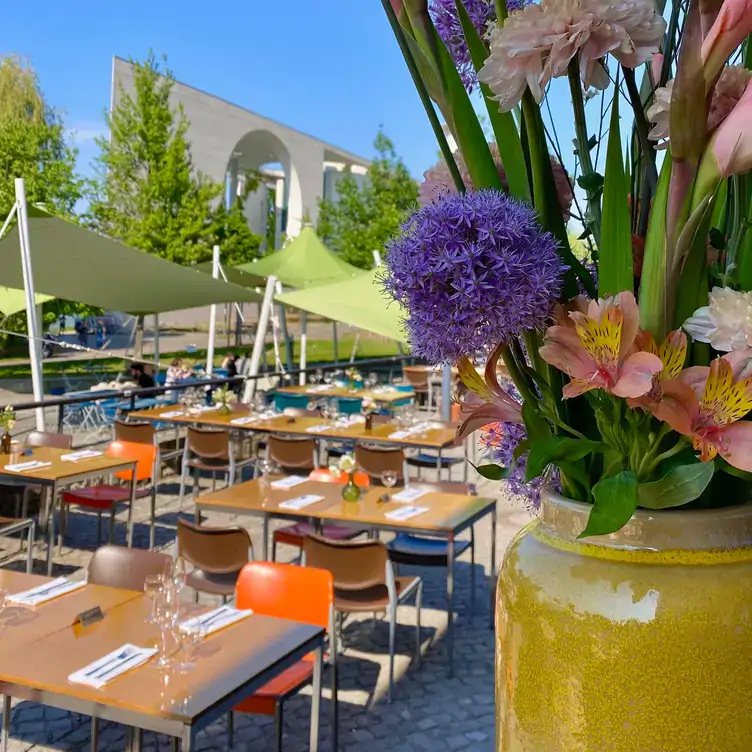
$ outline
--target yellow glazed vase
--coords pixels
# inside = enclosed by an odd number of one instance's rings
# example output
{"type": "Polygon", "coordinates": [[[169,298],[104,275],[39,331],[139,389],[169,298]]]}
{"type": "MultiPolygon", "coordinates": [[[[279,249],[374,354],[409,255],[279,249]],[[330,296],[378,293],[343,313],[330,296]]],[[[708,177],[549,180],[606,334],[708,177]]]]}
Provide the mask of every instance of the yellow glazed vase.
{"type": "Polygon", "coordinates": [[[752,505],[706,511],[639,511],[619,533],[578,541],[577,536],[583,529],[591,507],[550,494],[543,502],[539,518],[518,534],[505,554],[497,594],[496,681],[497,752],[747,752],[752,750],[752,505]]]}

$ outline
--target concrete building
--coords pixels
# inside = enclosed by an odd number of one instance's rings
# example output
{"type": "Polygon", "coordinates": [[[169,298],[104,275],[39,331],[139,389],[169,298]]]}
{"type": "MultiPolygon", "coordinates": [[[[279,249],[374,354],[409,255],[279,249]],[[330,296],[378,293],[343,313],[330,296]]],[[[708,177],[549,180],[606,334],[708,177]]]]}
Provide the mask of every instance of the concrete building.
{"type": "MultiPolygon", "coordinates": [[[[226,186],[226,198],[244,194],[245,175],[255,170],[262,174],[262,183],[259,189],[245,198],[245,213],[254,232],[265,237],[269,214],[275,219],[275,246],[279,248],[281,239],[285,234],[293,237],[299,233],[304,217],[316,224],[319,200],[324,197],[336,200],[338,180],[345,169],[362,176],[370,163],[366,159],[181,82],[175,82],[172,93],[172,102],[175,107],[181,104],[190,123],[188,134],[195,168],[226,186]]],[[[127,61],[114,56],[112,75],[112,106],[116,104],[121,90],[133,94],[133,66],[127,61]]]]}

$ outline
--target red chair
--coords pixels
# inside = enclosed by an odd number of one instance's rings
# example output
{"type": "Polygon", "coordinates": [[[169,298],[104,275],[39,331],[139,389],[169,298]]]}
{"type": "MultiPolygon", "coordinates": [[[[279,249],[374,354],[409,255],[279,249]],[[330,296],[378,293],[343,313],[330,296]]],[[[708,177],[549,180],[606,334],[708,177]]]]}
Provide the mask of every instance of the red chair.
{"type": "MultiPolygon", "coordinates": [[[[127,528],[127,545],[132,546],[132,508],[130,507],[132,470],[115,472],[115,476],[126,483],[122,485],[105,484],[68,490],[62,494],[62,501],[66,509],[73,505],[98,512],[98,546],[101,545],[102,523],[102,512],[110,510],[109,542],[114,543],[114,524],[116,509],[119,504],[129,504],[127,528]]],[[[136,462],[136,484],[145,482],[149,485],[136,489],[136,498],[151,496],[150,522],[150,548],[153,548],[155,540],[155,516],[156,488],[155,481],[158,471],[158,449],[155,445],[121,441],[114,441],[106,448],[106,456],[136,462]]],[[[58,544],[62,545],[62,527],[58,544]]]]}
{"type": "MultiPolygon", "coordinates": [[[[272,561],[276,561],[276,549],[278,544],[283,544],[295,547],[302,551],[304,540],[308,535],[316,533],[314,526],[308,522],[298,522],[288,526],[275,530],[272,537],[272,561]]],[[[327,539],[340,541],[353,539],[365,533],[365,530],[331,524],[323,524],[320,534],[327,539]]],[[[308,478],[316,481],[329,483],[346,484],[349,478],[346,473],[334,474],[327,469],[320,468],[312,470],[308,478]]],[[[364,473],[356,471],[354,480],[359,487],[368,487],[371,479],[364,473]]]]}
{"type": "MultiPolygon", "coordinates": [[[[329,631],[330,639],[329,660],[332,672],[332,722],[334,746],[336,750],[337,723],[336,646],[333,625],[334,585],[332,575],[326,570],[267,562],[250,562],[242,569],[236,585],[236,606],[240,609],[250,609],[257,614],[321,626],[329,631]]],[[[229,715],[229,745],[233,746],[233,711],[274,716],[278,752],[283,750],[283,702],[313,680],[314,655],[310,654],[274,678],[254,694],[237,705],[229,715]]]]}

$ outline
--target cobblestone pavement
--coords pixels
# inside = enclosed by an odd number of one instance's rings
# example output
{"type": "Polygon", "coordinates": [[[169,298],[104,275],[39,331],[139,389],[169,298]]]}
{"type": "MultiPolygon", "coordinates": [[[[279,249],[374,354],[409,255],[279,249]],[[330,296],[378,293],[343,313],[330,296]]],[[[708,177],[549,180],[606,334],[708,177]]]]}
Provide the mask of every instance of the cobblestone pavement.
{"type": "MultiPolygon", "coordinates": [[[[448,679],[445,652],[445,570],[424,568],[423,655],[420,665],[413,664],[415,610],[410,606],[401,607],[398,619],[395,699],[390,705],[385,698],[388,662],[386,622],[365,618],[348,622],[345,632],[346,646],[340,662],[340,748],[343,752],[387,750],[406,752],[461,750],[488,752],[494,749],[493,631],[489,628],[489,602],[490,519],[486,518],[476,526],[477,610],[473,620],[470,614],[470,554],[465,554],[456,564],[455,613],[455,676],[448,679]]],[[[24,701],[14,705],[11,728],[10,752],[53,750],[83,750],[89,748],[89,724],[87,718],[24,701]]],[[[96,545],[96,517],[73,512],[62,554],[54,558],[56,574],[69,573],[85,566],[96,545]]],[[[497,562],[512,536],[530,519],[520,502],[501,493],[496,485],[487,483],[478,490],[498,497],[497,562]]],[[[311,703],[305,690],[285,703],[285,751],[306,750],[311,703]]],[[[265,752],[275,749],[271,718],[236,715],[235,749],[265,752]]],[[[171,475],[160,484],[157,547],[171,547],[177,515],[177,485],[171,475]]],[[[198,734],[196,750],[227,750],[226,725],[222,720],[198,734]]],[[[125,727],[103,723],[100,745],[101,750],[125,749],[125,727]]],[[[147,502],[140,501],[135,512],[135,546],[148,547],[147,502]]],[[[241,524],[247,526],[258,548],[260,539],[260,521],[214,514],[209,517],[210,524],[241,524]]],[[[322,708],[322,750],[330,749],[329,694],[326,688],[322,708]]],[[[168,739],[147,732],[143,748],[150,750],[170,749],[168,739]]],[[[123,517],[115,532],[120,543],[125,536],[123,517]]],[[[37,551],[36,570],[42,572],[42,545],[37,551]]],[[[22,569],[22,561],[12,558],[5,566],[22,569]]],[[[283,547],[279,551],[281,560],[296,553],[283,547]]],[[[192,514],[191,502],[184,502],[183,514],[192,514]]],[[[0,545],[9,551],[7,540],[0,538],[0,545]]]]}

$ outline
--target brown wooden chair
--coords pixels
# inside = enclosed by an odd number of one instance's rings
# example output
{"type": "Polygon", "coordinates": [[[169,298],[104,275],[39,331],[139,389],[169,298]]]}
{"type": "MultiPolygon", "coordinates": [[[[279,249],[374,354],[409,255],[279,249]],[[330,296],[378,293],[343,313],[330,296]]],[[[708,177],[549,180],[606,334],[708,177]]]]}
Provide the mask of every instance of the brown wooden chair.
{"type": "Polygon", "coordinates": [[[416,397],[423,397],[427,400],[430,388],[429,381],[432,370],[425,366],[403,366],[403,375],[406,382],[411,386],[416,397]]]}
{"type": "Polygon", "coordinates": [[[399,481],[407,477],[406,468],[406,459],[403,449],[398,447],[386,447],[363,444],[357,444],[355,450],[355,460],[360,469],[379,484],[382,484],[381,477],[383,472],[389,470],[395,472],[399,481]]]}
{"type": "Polygon", "coordinates": [[[238,460],[235,455],[235,450],[230,433],[222,429],[206,429],[189,426],[187,430],[181,466],[181,476],[179,496],[179,509],[181,509],[188,476],[193,472],[194,479],[193,492],[195,497],[198,493],[201,472],[209,472],[212,476],[212,487],[216,488],[216,476],[218,472],[227,476],[228,487],[234,485],[238,470],[255,463],[255,458],[238,460]]]}
{"type": "Polygon", "coordinates": [[[304,470],[309,471],[317,467],[317,444],[313,438],[270,435],[267,440],[267,458],[285,470],[304,470]]]}
{"type": "Polygon", "coordinates": [[[178,439],[178,425],[175,426],[175,433],[174,448],[164,451],[155,427],[151,421],[135,421],[115,419],[113,424],[114,436],[115,440],[126,441],[136,443],[155,444],[158,448],[160,453],[159,464],[167,462],[181,455],[178,439]]]}
{"type": "Polygon", "coordinates": [[[196,591],[196,601],[199,593],[221,596],[224,603],[234,595],[237,579],[243,567],[253,559],[253,547],[248,531],[240,527],[231,527],[223,528],[199,526],[180,519],[177,530],[178,556],[183,557],[194,569],[186,576],[186,584],[196,591]]]}
{"type": "Polygon", "coordinates": [[[95,551],[89,562],[87,582],[94,584],[136,591],[143,591],[146,577],[163,573],[171,559],[169,555],[159,552],[109,545],[105,545],[95,551]]]}
{"type": "Polygon", "coordinates": [[[394,663],[397,606],[414,595],[416,610],[416,663],[420,661],[421,636],[420,617],[422,594],[422,581],[420,577],[395,577],[385,544],[379,540],[349,541],[333,541],[314,534],[306,538],[303,547],[306,566],[330,571],[334,579],[334,610],[341,615],[360,613],[386,613],[389,620],[389,673],[388,702],[392,699],[394,679],[394,663]]]}
{"type": "MultiPolygon", "coordinates": [[[[399,533],[387,544],[390,560],[397,565],[404,565],[446,568],[449,564],[447,538],[435,538],[428,536],[399,533]]],[[[445,481],[428,483],[411,483],[410,488],[420,488],[431,492],[470,495],[476,495],[476,490],[473,484],[445,481]]],[[[475,612],[475,594],[476,586],[474,526],[470,526],[470,540],[454,540],[454,561],[469,549],[471,553],[471,613],[475,612]]]]}

